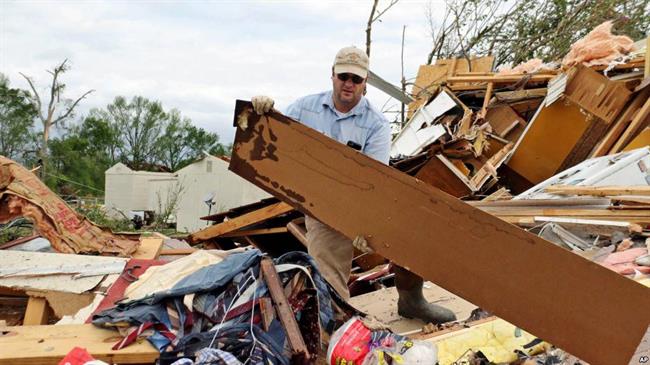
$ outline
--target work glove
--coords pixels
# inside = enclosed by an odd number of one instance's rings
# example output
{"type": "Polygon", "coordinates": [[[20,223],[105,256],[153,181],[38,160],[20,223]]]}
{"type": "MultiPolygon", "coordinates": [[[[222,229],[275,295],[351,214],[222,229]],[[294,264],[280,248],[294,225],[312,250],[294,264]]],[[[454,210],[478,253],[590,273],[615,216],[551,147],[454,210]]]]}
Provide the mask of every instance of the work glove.
{"type": "Polygon", "coordinates": [[[268,112],[273,108],[274,102],[272,98],[262,95],[258,95],[260,96],[255,96],[251,99],[254,110],[258,115],[263,115],[268,112]]]}

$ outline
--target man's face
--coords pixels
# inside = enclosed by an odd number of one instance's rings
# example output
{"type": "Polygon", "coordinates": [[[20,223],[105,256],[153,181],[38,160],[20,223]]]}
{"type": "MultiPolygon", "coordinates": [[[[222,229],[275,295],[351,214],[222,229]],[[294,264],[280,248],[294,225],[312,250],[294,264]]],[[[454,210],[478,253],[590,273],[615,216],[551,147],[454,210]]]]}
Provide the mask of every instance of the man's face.
{"type": "Polygon", "coordinates": [[[335,105],[342,112],[347,112],[353,108],[358,103],[362,96],[366,85],[366,79],[362,79],[358,76],[350,73],[336,74],[333,71],[332,75],[333,89],[333,97],[335,105]],[[359,83],[355,83],[355,81],[362,81],[359,83]]]}

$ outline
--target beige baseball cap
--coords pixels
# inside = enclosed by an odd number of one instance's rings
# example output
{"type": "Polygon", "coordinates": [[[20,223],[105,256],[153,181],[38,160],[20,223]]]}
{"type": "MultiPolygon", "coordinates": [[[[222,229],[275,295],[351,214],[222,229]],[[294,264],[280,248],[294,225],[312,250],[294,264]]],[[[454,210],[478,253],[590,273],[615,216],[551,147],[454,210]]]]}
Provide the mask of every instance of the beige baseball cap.
{"type": "Polygon", "coordinates": [[[334,73],[338,74],[343,73],[351,73],[359,76],[365,79],[368,75],[369,59],[365,52],[353,46],[340,49],[336,56],[334,62],[334,73]]]}

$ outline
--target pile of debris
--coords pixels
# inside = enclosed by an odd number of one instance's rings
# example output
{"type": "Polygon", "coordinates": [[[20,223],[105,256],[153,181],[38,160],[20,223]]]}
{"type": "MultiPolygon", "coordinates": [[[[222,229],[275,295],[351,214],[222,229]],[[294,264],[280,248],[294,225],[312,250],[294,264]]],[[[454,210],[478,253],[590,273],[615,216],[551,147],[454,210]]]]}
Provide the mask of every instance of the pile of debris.
{"type": "Polygon", "coordinates": [[[181,241],[158,235],[134,239],[103,230],[72,211],[28,171],[6,159],[0,159],[0,220],[28,216],[57,253],[36,252],[22,241],[11,242],[0,257],[0,301],[27,303],[23,326],[5,322],[0,333],[0,363],[53,363],[94,358],[110,362],[175,364],[242,363],[278,364],[322,362],[335,363],[471,364],[505,363],[524,364],[586,363],[572,354],[596,364],[625,363],[648,356],[650,263],[650,88],[648,47],[610,34],[606,23],[575,44],[561,65],[546,65],[535,59],[510,70],[492,71],[493,57],[444,60],[420,67],[407,122],[393,141],[389,168],[274,111],[260,119],[246,102],[237,102],[234,119],[246,121],[237,132],[230,169],[276,197],[203,217],[212,224],[181,241]],[[315,217],[356,241],[350,303],[343,301],[322,277],[306,250],[304,213],[315,217]],[[396,316],[396,295],[387,259],[441,285],[426,283],[425,296],[453,310],[462,321],[436,326],[396,316]],[[79,254],[97,254],[123,257],[92,257],[79,254]]]}
{"type": "MultiPolygon", "coordinates": [[[[417,99],[409,105],[410,118],[394,140],[391,152],[393,166],[459,198],[479,199],[504,187],[514,194],[521,193],[544,180],[589,158],[613,154],[647,145],[649,141],[648,119],[650,114],[650,82],[642,66],[645,61],[645,40],[627,49],[637,49],[605,67],[584,53],[582,44],[600,36],[603,30],[597,29],[583,40],[577,42],[572,51],[582,56],[575,55],[560,68],[546,67],[531,73],[505,75],[491,72],[493,57],[465,60],[438,60],[435,65],[421,66],[414,87],[417,99]]],[[[600,59],[612,61],[607,52],[600,59]]]]}

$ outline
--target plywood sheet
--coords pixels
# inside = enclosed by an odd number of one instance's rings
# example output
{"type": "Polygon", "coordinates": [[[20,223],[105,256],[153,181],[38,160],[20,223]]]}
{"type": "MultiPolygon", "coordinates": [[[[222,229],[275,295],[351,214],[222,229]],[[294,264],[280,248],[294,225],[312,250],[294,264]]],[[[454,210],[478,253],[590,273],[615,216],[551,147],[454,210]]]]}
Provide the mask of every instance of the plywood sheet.
{"type": "Polygon", "coordinates": [[[471,195],[472,191],[457,175],[452,172],[451,168],[444,164],[438,156],[433,156],[418,172],[415,177],[430,185],[435,187],[449,194],[458,198],[471,195]]]}
{"type": "Polygon", "coordinates": [[[567,71],[569,80],[564,91],[565,97],[607,123],[611,123],[619,114],[631,96],[631,92],[621,83],[611,81],[606,77],[587,67],[580,66],[567,71]]]}
{"type": "Polygon", "coordinates": [[[516,142],[526,126],[526,121],[521,118],[509,105],[501,105],[489,108],[485,118],[492,128],[494,133],[501,137],[513,142],[516,142]]]}
{"type": "Polygon", "coordinates": [[[261,118],[255,114],[250,103],[239,102],[236,111],[236,120],[247,123],[247,129],[237,131],[230,169],[303,212],[315,217],[349,237],[363,236],[372,249],[408,269],[508,321],[595,365],[624,363],[629,360],[650,321],[650,289],[477,209],[434,188],[351,149],[297,122],[274,112],[261,118]]]}

